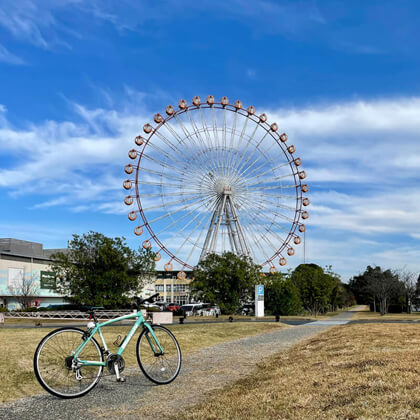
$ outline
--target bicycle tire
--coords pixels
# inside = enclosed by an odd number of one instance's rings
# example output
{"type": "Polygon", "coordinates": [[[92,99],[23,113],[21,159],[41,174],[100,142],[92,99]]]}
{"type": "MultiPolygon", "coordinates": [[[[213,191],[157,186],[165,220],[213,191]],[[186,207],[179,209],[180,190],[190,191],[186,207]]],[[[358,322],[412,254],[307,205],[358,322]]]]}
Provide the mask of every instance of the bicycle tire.
{"type": "Polygon", "coordinates": [[[157,346],[148,328],[144,328],[138,339],[136,348],[137,360],[140,368],[146,377],[153,382],[160,385],[168,384],[174,380],[179,373],[181,367],[182,357],[180,347],[174,335],[165,327],[158,325],[151,325],[156,336],[164,351],[164,354],[154,351],[152,347],[149,343],[149,339],[153,346],[157,346]]]}
{"type": "MultiPolygon", "coordinates": [[[[34,355],[34,369],[36,377],[43,388],[51,394],[64,399],[81,397],[91,391],[98,384],[103,372],[103,366],[82,366],[80,369],[83,378],[79,380],[76,379],[76,374],[68,365],[71,360],[66,360],[80,343],[83,338],[85,331],[78,328],[68,327],[64,327],[55,330],[46,335],[38,345],[34,355]]],[[[92,337],[80,354],[80,359],[104,362],[101,349],[97,341],[92,337]]]]}

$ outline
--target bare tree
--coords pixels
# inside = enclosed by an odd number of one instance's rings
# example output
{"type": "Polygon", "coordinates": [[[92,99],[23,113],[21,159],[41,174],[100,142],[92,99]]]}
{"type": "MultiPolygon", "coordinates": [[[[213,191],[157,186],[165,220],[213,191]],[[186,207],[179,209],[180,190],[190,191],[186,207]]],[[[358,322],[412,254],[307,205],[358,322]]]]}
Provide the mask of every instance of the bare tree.
{"type": "Polygon", "coordinates": [[[24,272],[23,273],[22,277],[15,280],[13,284],[8,287],[10,292],[17,300],[21,306],[22,309],[25,309],[29,307],[34,297],[39,294],[39,288],[33,277],[34,276],[26,277],[24,272]]]}
{"type": "Polygon", "coordinates": [[[367,279],[367,289],[374,297],[376,301],[376,297],[379,301],[380,311],[381,315],[385,315],[388,311],[388,307],[390,302],[391,297],[397,292],[400,286],[398,281],[398,277],[390,270],[382,271],[381,267],[375,267],[373,268],[369,266],[364,274],[367,279]]]}
{"type": "Polygon", "coordinates": [[[401,283],[402,283],[407,305],[407,313],[411,313],[412,309],[412,305],[415,300],[417,293],[416,274],[407,270],[406,267],[395,271],[395,275],[397,275],[401,283]]]}

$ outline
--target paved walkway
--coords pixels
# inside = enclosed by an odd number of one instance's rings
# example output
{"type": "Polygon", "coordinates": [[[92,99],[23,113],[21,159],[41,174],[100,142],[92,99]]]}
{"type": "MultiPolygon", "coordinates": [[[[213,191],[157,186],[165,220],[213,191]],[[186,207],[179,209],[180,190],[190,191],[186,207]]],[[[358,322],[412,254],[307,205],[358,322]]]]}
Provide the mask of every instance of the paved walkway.
{"type": "Polygon", "coordinates": [[[332,325],[347,323],[351,318],[354,312],[346,312],[331,318],[328,322],[319,321],[228,342],[205,348],[189,356],[184,357],[180,376],[168,386],[157,386],[148,381],[137,369],[125,371],[127,382],[118,384],[113,376],[104,377],[95,389],[80,399],[62,400],[47,394],[26,398],[0,406],[0,418],[10,420],[32,420],[54,418],[62,420],[95,419],[105,418],[110,419],[124,418],[131,419],[165,419],[168,413],[174,414],[180,409],[199,402],[209,393],[251,373],[257,363],[264,358],[291,346],[301,340],[328,329],[332,325]]]}

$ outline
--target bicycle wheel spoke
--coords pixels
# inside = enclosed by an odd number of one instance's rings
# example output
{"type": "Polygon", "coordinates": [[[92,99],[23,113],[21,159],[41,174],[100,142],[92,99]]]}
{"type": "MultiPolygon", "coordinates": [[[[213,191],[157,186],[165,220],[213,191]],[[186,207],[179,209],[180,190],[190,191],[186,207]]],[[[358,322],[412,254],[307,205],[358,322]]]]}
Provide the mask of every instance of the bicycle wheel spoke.
{"type": "Polygon", "coordinates": [[[181,364],[181,355],[178,343],[175,338],[166,328],[159,326],[153,326],[153,330],[160,345],[165,353],[160,352],[159,348],[152,335],[147,329],[143,331],[139,338],[137,345],[137,357],[140,368],[147,377],[154,382],[160,384],[168,383],[175,379],[179,372],[181,364]]]}
{"type": "MultiPolygon", "coordinates": [[[[49,392],[55,395],[65,398],[71,398],[80,396],[88,392],[96,385],[99,380],[103,370],[102,366],[81,366],[82,377],[81,381],[76,379],[76,371],[72,369],[71,362],[73,361],[68,359],[76,349],[78,345],[82,343],[83,331],[77,329],[67,328],[54,331],[45,337],[38,347],[34,359],[34,365],[36,376],[43,387],[49,392]]],[[[98,345],[95,341],[89,340],[81,352],[79,358],[85,360],[102,361],[102,354],[98,345]]]]}

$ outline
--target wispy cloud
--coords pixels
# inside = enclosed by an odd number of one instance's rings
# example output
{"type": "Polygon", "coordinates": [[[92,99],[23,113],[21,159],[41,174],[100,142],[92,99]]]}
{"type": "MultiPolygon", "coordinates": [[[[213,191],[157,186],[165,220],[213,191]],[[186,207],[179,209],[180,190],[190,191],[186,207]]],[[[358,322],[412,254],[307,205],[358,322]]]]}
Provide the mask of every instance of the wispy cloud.
{"type": "Polygon", "coordinates": [[[24,60],[8,51],[4,46],[0,44],[0,62],[3,62],[14,65],[22,65],[26,64],[24,60]]]}

